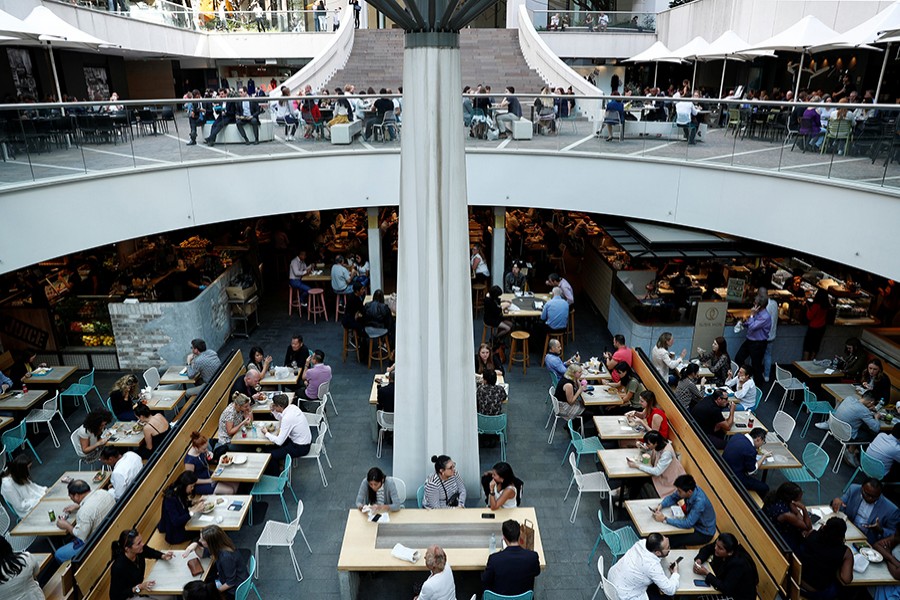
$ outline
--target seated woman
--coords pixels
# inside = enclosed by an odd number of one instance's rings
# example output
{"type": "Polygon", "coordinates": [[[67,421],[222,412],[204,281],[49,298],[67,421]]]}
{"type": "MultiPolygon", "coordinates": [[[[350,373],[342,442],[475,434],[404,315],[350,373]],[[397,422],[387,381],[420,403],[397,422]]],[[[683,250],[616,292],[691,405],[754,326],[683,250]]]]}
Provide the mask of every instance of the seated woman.
{"type": "Polygon", "coordinates": [[[866,359],[866,354],[858,337],[851,337],[845,343],[845,351],[841,358],[843,364],[841,369],[844,374],[844,381],[850,383],[855,383],[861,380],[863,373],[867,366],[866,359]]]}
{"type": "Polygon", "coordinates": [[[495,371],[489,369],[484,372],[482,383],[476,387],[476,407],[479,414],[491,416],[501,415],[503,404],[507,397],[506,391],[503,386],[497,385],[497,376],[495,371]]]}
{"type": "Polygon", "coordinates": [[[44,600],[45,596],[40,586],[36,580],[40,571],[41,560],[27,552],[15,552],[9,542],[5,537],[0,536],[0,597],[21,600],[44,600]]]}
{"type": "Polygon", "coordinates": [[[466,499],[466,488],[463,480],[456,471],[456,464],[448,455],[431,456],[431,461],[434,465],[435,473],[428,477],[425,482],[423,507],[427,509],[464,508],[466,499]]]}
{"type": "Polygon", "coordinates": [[[144,459],[149,459],[153,452],[162,442],[166,436],[169,430],[169,423],[165,417],[160,413],[152,413],[146,405],[138,403],[134,408],[134,412],[137,419],[143,426],[143,438],[142,445],[135,450],[139,456],[144,459]]]}
{"type": "Polygon", "coordinates": [[[87,414],[82,425],[76,430],[75,435],[79,442],[83,456],[81,461],[90,463],[99,460],[100,449],[108,443],[108,438],[103,437],[103,433],[107,426],[112,422],[113,418],[112,414],[108,411],[104,409],[100,409],[87,414]]]}
{"type": "Polygon", "coordinates": [[[809,600],[831,600],[837,598],[842,586],[849,585],[853,580],[853,556],[850,548],[845,545],[846,523],[843,519],[835,518],[828,520],[820,529],[809,534],[803,551],[800,556],[803,564],[816,565],[816,568],[803,569],[800,587],[802,595],[809,600]]]}
{"type": "Polygon", "coordinates": [[[145,545],[141,534],[135,529],[122,531],[117,541],[112,543],[112,565],[110,569],[110,579],[109,596],[110,600],[128,600],[132,598],[148,598],[144,594],[152,591],[155,582],[145,580],[147,559],[164,560],[170,560],[175,554],[170,551],[163,553],[145,545]]]}
{"type": "Polygon", "coordinates": [[[712,353],[707,353],[698,347],[698,354],[702,365],[708,367],[713,374],[712,381],[716,386],[722,386],[728,378],[728,372],[730,368],[731,358],[727,350],[727,342],[724,337],[718,336],[712,343],[712,353]]]}
{"type": "Polygon", "coordinates": [[[369,506],[373,512],[390,512],[397,511],[403,509],[403,503],[399,497],[394,478],[386,476],[384,472],[377,467],[371,467],[368,472],[366,478],[361,482],[356,501],[357,508],[361,510],[365,506],[369,506]]]}
{"type": "Polygon", "coordinates": [[[882,362],[879,358],[873,358],[868,362],[866,370],[862,373],[861,383],[862,387],[874,393],[875,397],[886,402],[890,401],[891,385],[891,381],[889,376],[885,374],[882,362]]]}
{"type": "Polygon", "coordinates": [[[762,509],[763,513],[772,520],[776,528],[795,553],[799,553],[803,549],[805,537],[812,531],[812,523],[809,512],[803,503],[803,492],[799,485],[789,481],[783,483],[766,497],[762,509]]]}
{"type": "Polygon", "coordinates": [[[581,378],[583,370],[580,364],[572,363],[567,367],[565,375],[560,379],[556,387],[555,396],[559,404],[559,411],[560,415],[570,419],[580,416],[586,409],[582,396],[587,386],[581,384],[581,378]]]}
{"type": "Polygon", "coordinates": [[[135,404],[139,402],[140,398],[140,392],[137,379],[134,375],[130,374],[117,379],[109,395],[110,406],[113,412],[120,421],[134,421],[136,418],[133,410],[135,404]]]}
{"type": "Polygon", "coordinates": [[[258,346],[254,346],[249,350],[250,361],[247,366],[248,369],[254,369],[264,375],[268,372],[269,368],[272,363],[272,358],[270,355],[266,355],[263,349],[258,346]]]}
{"type": "Polygon", "coordinates": [[[475,356],[475,372],[476,376],[484,376],[485,372],[489,371],[498,372],[501,374],[505,374],[503,364],[493,352],[490,344],[482,343],[479,347],[477,354],[475,356]]]}
{"type": "Polygon", "coordinates": [[[520,505],[523,482],[516,477],[510,465],[505,462],[498,462],[487,472],[482,476],[482,485],[489,508],[493,511],[505,508],[515,508],[520,505]]]}
{"type": "Polygon", "coordinates": [[[758,573],[752,559],[733,534],[724,531],[719,536],[716,541],[701,548],[695,558],[693,568],[694,573],[704,578],[705,583],[711,586],[726,596],[736,600],[754,600],[757,596],[758,573]],[[703,565],[709,560],[709,568],[703,565]]]}
{"type": "Polygon", "coordinates": [[[211,555],[215,560],[217,571],[217,587],[223,598],[233,600],[235,596],[236,588],[249,577],[248,562],[236,548],[233,542],[223,530],[217,525],[211,525],[202,529],[199,541],[189,545],[183,555],[186,556],[193,551],[200,557],[211,555]]]}
{"type": "Polygon", "coordinates": [[[193,537],[191,533],[186,531],[185,527],[192,517],[192,513],[201,512],[206,500],[201,496],[193,496],[198,479],[193,471],[184,471],[163,493],[162,515],[157,527],[160,533],[164,533],[166,542],[170,544],[180,544],[193,537]]]}
{"type": "MultiPolygon", "coordinates": [[[[626,459],[629,466],[640,470],[650,475],[652,483],[659,497],[663,498],[675,492],[674,480],[686,472],[679,461],[671,443],[657,431],[648,431],[637,446],[650,454],[648,464],[638,463],[630,458],[626,459]]],[[[629,488],[629,496],[636,496],[636,490],[640,489],[642,483],[637,483],[637,488],[629,488]]]]}
{"type": "MultiPolygon", "coordinates": [[[[734,390],[734,396],[738,402],[737,410],[751,410],[755,407],[757,398],[757,389],[748,365],[744,365],[739,368],[737,375],[726,380],[725,385],[734,390]]],[[[729,369],[729,376],[731,374],[729,369]]]]}
{"type": "Polygon", "coordinates": [[[503,311],[509,308],[511,303],[507,301],[501,301],[502,289],[498,286],[494,285],[490,289],[484,300],[484,323],[486,326],[498,328],[492,339],[492,343],[503,338],[511,331],[513,326],[512,321],[508,319],[504,319],[503,311]]]}
{"type": "MultiPolygon", "coordinates": [[[[666,414],[658,405],[654,392],[646,390],[639,395],[642,410],[638,411],[629,411],[625,415],[629,422],[634,421],[646,431],[657,431],[664,437],[668,439],[669,435],[669,426],[666,414]]],[[[628,447],[634,447],[633,443],[628,447]]]]}
{"type": "MultiPolygon", "coordinates": [[[[615,365],[614,370],[618,377],[618,392],[624,403],[624,408],[628,409],[641,410],[641,406],[639,402],[640,395],[645,389],[643,385],[628,363],[622,361],[615,365]]],[[[610,387],[616,387],[611,384],[610,387]]]]}
{"type": "Polygon", "coordinates": [[[223,482],[214,483],[211,478],[209,464],[212,454],[208,449],[208,439],[197,431],[192,431],[190,435],[190,446],[184,458],[184,466],[187,471],[194,472],[197,476],[196,492],[201,495],[218,494],[234,494],[237,487],[232,484],[223,482]]]}
{"type": "Polygon", "coordinates": [[[23,378],[30,374],[35,368],[42,367],[47,367],[46,363],[35,366],[35,361],[37,357],[36,351],[32,350],[23,350],[16,353],[17,358],[7,374],[13,382],[13,389],[21,389],[23,378]]]}
{"type": "Polygon", "coordinates": [[[182,600],[222,600],[214,581],[207,582],[194,580],[185,584],[182,591],[182,600]]]}
{"type": "Polygon", "coordinates": [[[217,434],[217,444],[214,450],[214,458],[218,459],[225,453],[236,448],[231,447],[232,438],[240,432],[242,427],[252,424],[253,420],[252,405],[250,398],[239,392],[233,392],[231,401],[222,412],[219,418],[217,434]]]}
{"type": "MultiPolygon", "coordinates": [[[[895,532],[894,534],[878,541],[872,547],[885,558],[885,563],[891,576],[896,580],[900,581],[900,533],[895,532]]],[[[900,594],[900,585],[881,585],[875,587],[874,600],[895,600],[900,594]]]]}
{"type": "MultiPolygon", "coordinates": [[[[699,378],[699,366],[694,363],[690,363],[680,370],[679,377],[679,381],[675,391],[676,398],[682,405],[685,409],[691,409],[695,404],[701,400],[703,396],[697,385],[697,381],[699,378]]],[[[700,380],[701,385],[705,383],[705,379],[700,380]]]]}
{"type": "Polygon", "coordinates": [[[33,462],[29,455],[20,454],[14,459],[8,463],[6,469],[0,476],[0,492],[2,496],[17,515],[21,518],[25,517],[39,502],[47,492],[47,487],[36,484],[31,480],[30,471],[33,462]]]}

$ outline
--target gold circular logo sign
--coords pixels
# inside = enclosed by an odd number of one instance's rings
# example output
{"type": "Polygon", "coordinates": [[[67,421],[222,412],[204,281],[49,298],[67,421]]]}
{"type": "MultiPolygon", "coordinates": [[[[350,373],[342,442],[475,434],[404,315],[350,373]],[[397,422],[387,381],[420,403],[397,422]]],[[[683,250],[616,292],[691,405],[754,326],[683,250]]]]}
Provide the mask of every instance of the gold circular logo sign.
{"type": "Polygon", "coordinates": [[[716,320],[719,314],[719,309],[716,307],[711,307],[707,309],[705,315],[707,320],[712,321],[716,320]]]}

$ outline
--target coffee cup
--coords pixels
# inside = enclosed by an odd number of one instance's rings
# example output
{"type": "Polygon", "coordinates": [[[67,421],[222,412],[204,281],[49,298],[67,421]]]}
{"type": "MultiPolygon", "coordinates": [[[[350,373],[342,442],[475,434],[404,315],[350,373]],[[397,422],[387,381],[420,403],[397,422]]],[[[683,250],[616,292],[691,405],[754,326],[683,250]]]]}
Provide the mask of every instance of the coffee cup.
{"type": "Polygon", "coordinates": [[[641,456],[641,462],[645,465],[649,465],[650,463],[650,454],[646,453],[642,453],[641,456]]]}

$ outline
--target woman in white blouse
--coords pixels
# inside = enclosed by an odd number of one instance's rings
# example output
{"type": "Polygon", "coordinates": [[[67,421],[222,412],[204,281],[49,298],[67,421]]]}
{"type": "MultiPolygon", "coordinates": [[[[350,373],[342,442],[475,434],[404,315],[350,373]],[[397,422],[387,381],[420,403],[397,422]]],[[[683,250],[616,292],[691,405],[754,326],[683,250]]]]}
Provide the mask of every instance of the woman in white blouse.
{"type": "Polygon", "coordinates": [[[37,504],[46,493],[48,488],[34,483],[30,477],[30,469],[33,462],[31,458],[25,454],[21,454],[8,464],[0,482],[0,492],[9,505],[20,518],[26,516],[37,504]]]}
{"type": "Polygon", "coordinates": [[[672,333],[668,332],[664,332],[659,337],[655,347],[651,351],[651,362],[664,380],[673,385],[677,382],[677,378],[670,371],[677,371],[684,365],[684,361],[686,354],[686,349],[682,350],[680,355],[676,356],[669,351],[674,342],[674,337],[672,333]]]}
{"type": "Polygon", "coordinates": [[[44,600],[44,595],[36,580],[40,567],[40,561],[32,555],[26,552],[17,553],[13,551],[12,547],[6,539],[0,536],[0,598],[23,600],[44,600]]]}

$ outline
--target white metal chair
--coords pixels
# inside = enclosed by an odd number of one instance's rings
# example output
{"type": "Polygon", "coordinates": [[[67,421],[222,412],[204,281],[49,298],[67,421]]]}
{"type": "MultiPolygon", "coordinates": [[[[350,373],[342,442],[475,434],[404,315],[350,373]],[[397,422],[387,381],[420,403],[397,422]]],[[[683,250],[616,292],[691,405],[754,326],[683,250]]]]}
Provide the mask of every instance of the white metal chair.
{"type": "MultiPolygon", "coordinates": [[[[773,390],[776,385],[782,387],[784,391],[779,406],[779,410],[783,410],[784,406],[789,395],[796,391],[801,391],[805,388],[803,382],[793,377],[789,371],[780,367],[775,363],[775,381],[772,383],[764,401],[767,401],[773,390]]],[[[734,374],[738,373],[735,369],[734,374]]]]}
{"type": "Polygon", "coordinates": [[[91,465],[99,461],[97,459],[89,461],[83,451],[78,437],[77,435],[78,431],[77,429],[71,433],[70,438],[73,447],[78,458],[79,470],[82,470],[82,464],[91,465]]]}
{"type": "Polygon", "coordinates": [[[335,415],[339,415],[334,402],[333,396],[330,391],[330,381],[328,382],[323,382],[319,387],[317,393],[317,397],[323,404],[327,404],[330,399],[331,404],[335,411],[335,415]]]}
{"type": "Polygon", "coordinates": [[[570,518],[570,522],[574,524],[582,493],[591,492],[595,492],[608,495],[609,504],[609,512],[611,516],[613,512],[613,500],[610,487],[604,473],[598,472],[585,474],[581,472],[576,465],[576,454],[569,454],[569,462],[573,472],[573,477],[570,483],[563,501],[566,501],[573,483],[577,484],[578,494],[570,518]]]}
{"type": "Polygon", "coordinates": [[[11,519],[9,515],[6,510],[0,507],[0,535],[6,535],[9,529],[11,523],[11,519]]]}
{"type": "Polygon", "coordinates": [[[160,375],[158,370],[155,366],[147,369],[143,374],[143,378],[147,386],[156,391],[160,383],[160,375]]]}
{"type": "Polygon", "coordinates": [[[12,535],[7,532],[4,536],[10,544],[14,553],[26,552],[36,538],[35,536],[12,535]]]}
{"type": "Polygon", "coordinates": [[[735,361],[731,360],[730,363],[731,373],[732,371],[733,376],[736,376],[739,370],[739,366],[735,361]]]}
{"type": "MultiPolygon", "coordinates": [[[[259,550],[261,545],[268,549],[274,546],[288,547],[297,581],[302,581],[303,577],[296,557],[294,553],[293,546],[297,533],[301,534],[311,554],[311,547],[300,525],[300,519],[304,509],[303,500],[298,500],[296,516],[290,523],[286,523],[272,520],[268,521],[256,543],[255,550],[255,557],[257,565],[261,564],[259,560],[259,550]]],[[[254,577],[259,578],[259,568],[257,568],[254,577]]]]}
{"type": "Polygon", "coordinates": [[[607,600],[619,600],[618,591],[614,584],[608,580],[605,576],[602,576],[603,590],[607,600]]]}
{"type": "Polygon", "coordinates": [[[554,388],[550,388],[549,392],[548,392],[551,403],[551,409],[545,428],[549,427],[552,419],[553,421],[553,425],[548,440],[548,444],[552,444],[555,432],[556,426],[559,420],[562,420],[567,422],[577,419],[580,424],[579,431],[583,434],[583,420],[581,416],[570,418],[560,414],[560,407],[559,402],[556,398],[554,388]]]}
{"type": "Polygon", "coordinates": [[[380,410],[376,411],[376,419],[378,427],[377,457],[381,459],[383,439],[385,432],[394,432],[394,413],[391,413],[380,410]]]}
{"type": "MultiPolygon", "coordinates": [[[[321,423],[327,423],[327,416],[325,412],[325,404],[321,402],[314,413],[304,413],[310,426],[318,429],[321,423]]],[[[333,437],[332,432],[328,430],[329,437],[333,437]]]]}
{"type": "Polygon", "coordinates": [[[785,412],[780,410],[775,415],[773,419],[773,428],[776,434],[783,443],[787,444],[795,428],[796,423],[795,419],[785,412]]]}
{"type": "Polygon", "coordinates": [[[863,442],[852,442],[852,429],[851,425],[835,417],[833,413],[829,415],[828,426],[828,430],[818,447],[824,450],[824,445],[829,437],[834,437],[841,445],[841,449],[836,459],[832,469],[833,473],[838,473],[842,462],[842,458],[850,445],[859,445],[863,442]]]}
{"type": "Polygon", "coordinates": [[[320,427],[318,435],[310,448],[310,453],[300,458],[307,459],[316,459],[318,467],[324,487],[328,485],[326,477],[321,461],[321,456],[324,455],[329,467],[333,468],[328,457],[324,442],[324,437],[328,427],[327,422],[323,422],[320,427]]]}
{"type": "Polygon", "coordinates": [[[605,579],[604,568],[604,560],[602,554],[598,558],[597,568],[600,576],[600,581],[591,599],[591,600],[595,600],[600,590],[603,585],[605,579]]]}
{"type": "Polygon", "coordinates": [[[38,423],[46,423],[48,427],[53,443],[56,448],[60,448],[60,443],[55,433],[52,423],[54,417],[59,416],[67,430],[71,433],[71,429],[66,422],[63,416],[59,392],[57,391],[52,398],[45,401],[41,409],[34,409],[26,416],[25,420],[29,423],[33,424],[35,433],[38,433],[38,423]]]}
{"type": "Polygon", "coordinates": [[[397,489],[398,500],[401,504],[405,503],[407,496],[407,487],[404,480],[397,477],[391,477],[397,489]]]}

